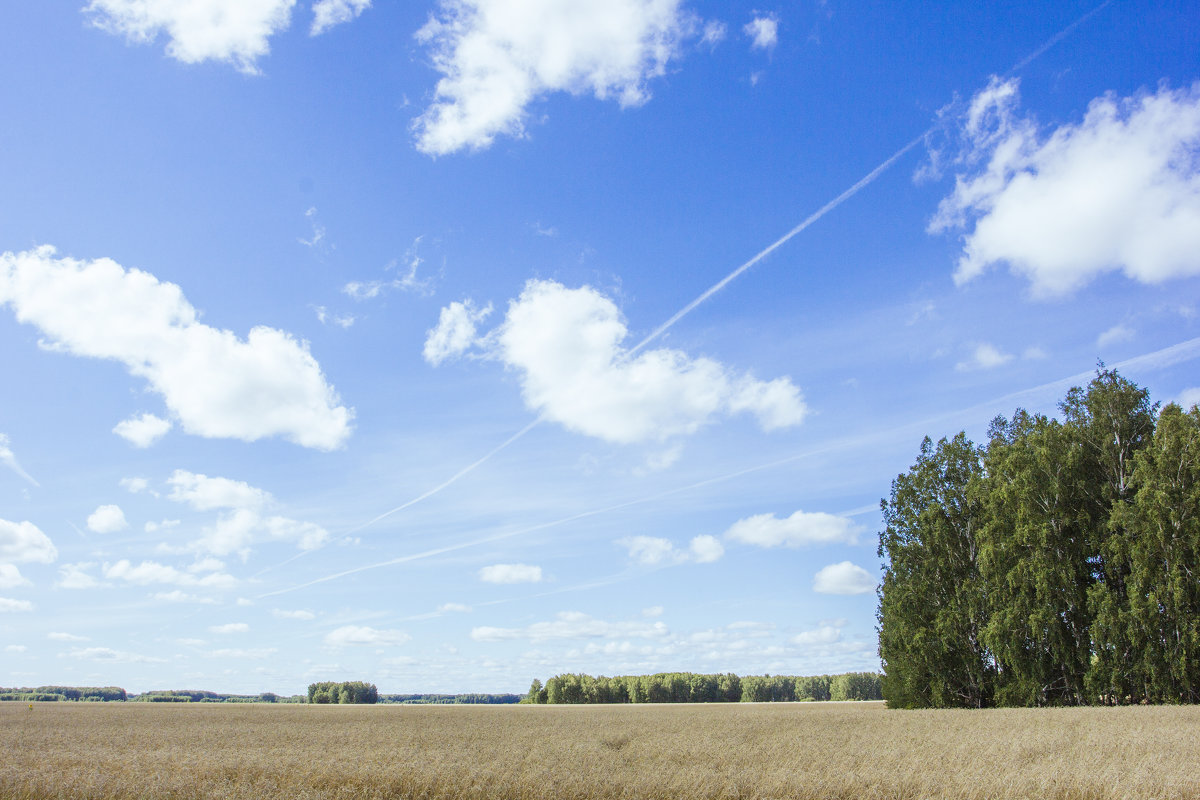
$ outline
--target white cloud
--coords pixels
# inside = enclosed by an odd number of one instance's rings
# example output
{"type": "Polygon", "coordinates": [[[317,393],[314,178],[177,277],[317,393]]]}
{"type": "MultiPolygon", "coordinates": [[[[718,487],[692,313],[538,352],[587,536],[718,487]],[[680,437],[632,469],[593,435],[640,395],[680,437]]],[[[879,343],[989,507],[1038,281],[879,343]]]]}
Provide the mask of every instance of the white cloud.
{"type": "Polygon", "coordinates": [[[71,657],[84,660],[105,661],[124,663],[165,663],[165,659],[116,650],[105,647],[94,647],[74,650],[69,653],[71,657]]]}
{"type": "Polygon", "coordinates": [[[178,527],[182,522],[177,519],[167,519],[159,522],[149,521],[144,524],[144,531],[147,533],[155,533],[161,530],[169,530],[178,527]]]}
{"type": "Polygon", "coordinates": [[[14,588],[32,585],[30,581],[22,576],[16,564],[0,563],[0,589],[14,588]]]}
{"type": "Polygon", "coordinates": [[[628,621],[612,622],[593,618],[580,612],[559,612],[554,620],[534,623],[525,628],[476,627],[471,632],[471,639],[488,642],[521,639],[526,639],[536,642],[560,639],[617,638],[635,638],[652,639],[666,636],[669,631],[664,622],[628,621]]]}
{"type": "Polygon", "coordinates": [[[59,568],[59,579],[54,586],[59,588],[80,590],[94,588],[100,585],[96,578],[90,574],[89,570],[97,565],[91,562],[81,562],[83,563],[65,564],[59,568]]]}
{"type": "Polygon", "coordinates": [[[335,26],[355,19],[371,6],[371,0],[319,0],[311,6],[315,17],[310,30],[310,36],[316,36],[335,26]]]}
{"type": "Polygon", "coordinates": [[[689,549],[692,560],[701,563],[713,563],[724,556],[724,547],[717,538],[710,535],[703,535],[692,538],[689,549]]]}
{"type": "Polygon", "coordinates": [[[1012,355],[1001,351],[996,347],[988,343],[981,343],[976,346],[969,359],[956,363],[955,368],[960,371],[982,370],[995,368],[1012,360],[1012,355]]]}
{"type": "Polygon", "coordinates": [[[138,585],[165,584],[186,587],[201,587],[221,590],[233,588],[238,581],[228,573],[214,572],[201,576],[197,576],[157,562],[143,561],[135,566],[129,560],[123,559],[113,564],[105,564],[103,570],[105,577],[114,580],[119,580],[138,585]]]}
{"type": "Polygon", "coordinates": [[[440,613],[452,613],[450,612],[466,613],[472,610],[471,606],[465,604],[452,602],[450,603],[445,603],[438,607],[437,611],[440,613]]]}
{"type": "Polygon", "coordinates": [[[1110,94],[1093,100],[1081,124],[1061,126],[1043,138],[1033,120],[1017,116],[1017,80],[994,81],[973,100],[962,123],[963,151],[957,157],[959,172],[953,194],[943,200],[929,227],[930,232],[969,227],[954,277],[960,285],[978,276],[992,265],[1006,263],[1013,272],[1028,279],[1036,298],[1068,294],[1102,274],[1119,270],[1131,279],[1150,284],[1200,274],[1200,167],[1194,153],[1200,144],[1200,82],[1185,90],[1160,89],[1155,93],[1120,99],[1110,94]]]}
{"type": "Polygon", "coordinates": [[[316,306],[314,309],[319,322],[323,324],[333,324],[344,329],[351,328],[358,318],[352,315],[338,315],[328,311],[325,306],[316,306]]]}
{"type": "Polygon", "coordinates": [[[646,82],[665,73],[668,62],[678,54],[680,42],[694,34],[695,19],[680,10],[680,0],[439,0],[439,10],[417,34],[418,41],[430,47],[433,66],[445,76],[437,83],[434,103],[414,122],[418,149],[433,156],[490,146],[496,136],[523,136],[528,105],[547,94],[564,90],[576,95],[590,93],[602,100],[615,96],[623,107],[639,105],[650,99],[646,82]]]}
{"type": "Polygon", "coordinates": [[[167,433],[173,427],[171,422],[149,413],[144,413],[139,416],[130,418],[121,422],[113,428],[113,432],[125,439],[138,448],[147,448],[167,433]]]}
{"type": "Polygon", "coordinates": [[[196,510],[203,511],[217,509],[260,509],[272,503],[273,499],[269,493],[244,482],[221,477],[210,477],[180,469],[176,469],[167,482],[171,488],[169,498],[174,501],[187,504],[196,510]]]}
{"type": "Polygon", "coordinates": [[[220,516],[215,524],[205,527],[202,536],[191,545],[198,550],[220,556],[236,553],[244,558],[249,554],[251,544],[263,541],[293,541],[300,550],[314,550],[329,539],[329,534],[325,529],[313,523],[300,521],[280,516],[264,517],[252,509],[239,509],[231,513],[220,516]]]}
{"type": "Polygon", "coordinates": [[[1195,405],[1200,405],[1200,387],[1192,387],[1181,392],[1179,397],[1176,402],[1184,409],[1188,410],[1195,405]]]}
{"type": "Polygon", "coordinates": [[[252,328],[244,342],[233,333],[199,323],[198,314],[175,284],[159,282],[153,275],[136,269],[127,270],[110,259],[86,261],[55,257],[54,247],[44,246],[31,251],[0,254],[0,304],[11,305],[19,322],[35,325],[48,339],[42,346],[79,356],[117,360],[162,396],[169,411],[187,433],[212,438],[232,438],[249,441],[277,435],[301,445],[329,451],[342,445],[350,434],[353,411],[344,407],[309,351],[308,344],[283,331],[263,326],[252,328]]]}
{"type": "Polygon", "coordinates": [[[0,597],[0,613],[17,612],[28,612],[33,610],[33,604],[29,601],[18,600],[4,597],[0,597]]]}
{"type": "Polygon", "coordinates": [[[554,281],[528,281],[520,297],[511,302],[503,324],[477,344],[520,373],[524,402],[531,409],[573,431],[620,444],[662,440],[693,433],[718,414],[754,413],[765,431],[799,424],[808,411],[797,388],[786,377],[762,383],[749,375],[737,375],[710,358],[692,358],[675,349],[653,349],[634,355],[621,344],[629,334],[616,304],[589,286],[571,290],[554,281]]]}
{"type": "Polygon", "coordinates": [[[403,631],[391,629],[377,629],[366,626],[347,625],[338,628],[328,633],[324,640],[327,645],[337,647],[352,645],[396,646],[406,643],[411,637],[403,631]]]}
{"type": "Polygon", "coordinates": [[[746,35],[752,38],[752,48],[771,50],[778,42],[778,20],[773,16],[764,16],[756,17],[746,24],[743,29],[746,35]]]}
{"type": "Polygon", "coordinates": [[[120,487],[125,489],[131,493],[136,494],[145,491],[149,488],[149,483],[147,479],[139,477],[133,477],[129,478],[122,478],[119,482],[120,487]]]}
{"type": "Polygon", "coordinates": [[[50,539],[35,525],[27,521],[17,523],[0,519],[0,562],[19,563],[52,563],[57,557],[57,551],[50,539]]]}
{"type": "Polygon", "coordinates": [[[0,461],[19,476],[35,486],[39,486],[38,482],[23,469],[18,462],[13,452],[10,448],[10,441],[8,436],[4,434],[0,434],[0,461]]]}
{"type": "Polygon", "coordinates": [[[788,517],[780,519],[772,514],[761,514],[738,520],[725,531],[724,537],[729,540],[767,548],[784,546],[794,548],[812,545],[841,543],[852,544],[856,542],[859,527],[848,518],[822,512],[809,512],[797,511],[788,517]]]}
{"type": "Polygon", "coordinates": [[[617,540],[617,544],[627,549],[631,559],[643,565],[674,564],[687,562],[710,563],[719,560],[724,554],[724,547],[715,537],[708,535],[693,537],[687,549],[677,548],[670,540],[658,537],[640,536],[627,537],[617,540]]]}
{"type": "Polygon", "coordinates": [[[22,653],[27,651],[28,647],[24,645],[8,645],[4,647],[5,652],[14,653],[22,653]]]}
{"type": "Polygon", "coordinates": [[[542,580],[542,567],[523,564],[497,564],[481,568],[478,573],[480,580],[491,583],[503,584],[524,583],[536,583],[542,580]]]}
{"type": "Polygon", "coordinates": [[[1136,331],[1128,326],[1123,324],[1117,324],[1100,334],[1097,339],[1097,347],[1103,349],[1115,344],[1132,340],[1136,336],[1136,331]]]}
{"type": "Polygon", "coordinates": [[[428,331],[423,351],[423,355],[426,361],[435,366],[450,358],[459,356],[476,343],[477,324],[483,321],[493,310],[491,304],[477,310],[470,299],[461,302],[453,302],[440,310],[438,325],[428,331]]]}
{"type": "Polygon", "coordinates": [[[643,617],[650,618],[654,618],[662,616],[664,612],[664,607],[660,605],[659,606],[655,606],[644,608],[641,613],[643,617]]]}
{"type": "Polygon", "coordinates": [[[92,0],[84,10],[95,26],[111,34],[124,36],[130,42],[142,44],[151,43],[162,33],[169,38],[165,51],[171,57],[185,63],[196,63],[208,60],[229,62],[245,73],[254,74],[258,72],[256,60],[269,52],[268,38],[290,26],[290,13],[297,0],[92,0]]]}
{"type": "Polygon", "coordinates": [[[100,534],[114,533],[126,529],[129,525],[120,506],[108,504],[98,507],[87,519],[86,523],[89,530],[100,534]]]}
{"type": "Polygon", "coordinates": [[[722,22],[715,20],[705,21],[700,38],[701,43],[711,47],[724,40],[727,34],[727,26],[722,22]]]}
{"type": "Polygon", "coordinates": [[[213,633],[218,634],[236,634],[247,633],[250,629],[248,624],[244,623],[228,623],[219,625],[209,626],[208,630],[213,633]]]}
{"type": "Polygon", "coordinates": [[[47,638],[54,641],[73,642],[82,642],[89,641],[89,637],[81,636],[64,632],[47,632],[47,638]]]}
{"type": "Polygon", "coordinates": [[[791,639],[793,643],[806,647],[832,644],[841,640],[842,634],[840,629],[832,625],[822,625],[816,629],[802,632],[791,639]]]}
{"type": "Polygon", "coordinates": [[[839,563],[827,566],[818,571],[814,579],[813,590],[819,593],[843,595],[851,595],[864,594],[873,591],[876,585],[875,579],[864,569],[847,560],[839,563]]]}
{"type": "Polygon", "coordinates": [[[305,610],[290,610],[272,609],[271,614],[277,618],[285,619],[306,620],[314,620],[316,615],[313,612],[305,610]]]}

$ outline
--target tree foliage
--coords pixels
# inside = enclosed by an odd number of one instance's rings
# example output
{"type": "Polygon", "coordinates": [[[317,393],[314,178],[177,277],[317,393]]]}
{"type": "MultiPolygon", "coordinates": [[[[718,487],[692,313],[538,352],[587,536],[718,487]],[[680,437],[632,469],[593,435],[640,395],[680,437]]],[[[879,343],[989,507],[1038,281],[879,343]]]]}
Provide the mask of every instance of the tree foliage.
{"type": "Polygon", "coordinates": [[[992,421],[987,446],[977,447],[962,434],[934,444],[926,437],[914,467],[893,482],[891,496],[882,503],[884,524],[878,552],[884,563],[878,610],[884,696],[893,707],[1020,706],[1147,702],[1197,702],[1200,689],[1200,410],[1169,405],[1160,412],[1146,391],[1102,365],[1086,388],[1072,388],[1060,405],[1061,421],[1020,410],[992,421]]]}
{"type": "Polygon", "coordinates": [[[558,704],[772,702],[843,700],[882,700],[880,675],[873,673],[855,673],[833,676],[739,676],[733,673],[711,674],[677,672],[637,676],[595,677],[580,673],[570,673],[553,676],[543,686],[540,680],[535,680],[524,702],[558,704]]]}
{"type": "Polygon", "coordinates": [[[359,681],[348,681],[346,682],[322,682],[310,684],[308,688],[308,702],[314,704],[374,704],[379,702],[379,694],[375,685],[359,681]]]}

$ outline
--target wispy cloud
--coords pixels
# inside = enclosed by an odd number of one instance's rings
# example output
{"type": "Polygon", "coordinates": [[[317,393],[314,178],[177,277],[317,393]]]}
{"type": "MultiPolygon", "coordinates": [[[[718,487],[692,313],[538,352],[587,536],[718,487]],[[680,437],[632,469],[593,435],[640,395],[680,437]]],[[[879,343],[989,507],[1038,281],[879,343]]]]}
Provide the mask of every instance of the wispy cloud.
{"type": "Polygon", "coordinates": [[[0,461],[19,476],[35,486],[40,486],[37,481],[22,468],[18,462],[13,452],[10,448],[10,441],[7,435],[0,433],[0,461]]]}

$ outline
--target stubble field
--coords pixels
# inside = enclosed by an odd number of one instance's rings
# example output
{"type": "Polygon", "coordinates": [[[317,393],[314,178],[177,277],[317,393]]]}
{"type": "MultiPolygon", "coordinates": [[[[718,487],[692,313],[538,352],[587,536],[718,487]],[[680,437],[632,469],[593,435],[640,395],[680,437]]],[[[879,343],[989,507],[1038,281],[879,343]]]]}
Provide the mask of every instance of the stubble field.
{"type": "Polygon", "coordinates": [[[33,800],[49,798],[187,798],[408,798],[492,800],[558,798],[1026,798],[1076,799],[1200,797],[1200,707],[1161,707],[964,711],[888,711],[879,703],[739,704],[683,706],[312,706],[137,704],[2,703],[0,711],[0,797],[33,800]]]}

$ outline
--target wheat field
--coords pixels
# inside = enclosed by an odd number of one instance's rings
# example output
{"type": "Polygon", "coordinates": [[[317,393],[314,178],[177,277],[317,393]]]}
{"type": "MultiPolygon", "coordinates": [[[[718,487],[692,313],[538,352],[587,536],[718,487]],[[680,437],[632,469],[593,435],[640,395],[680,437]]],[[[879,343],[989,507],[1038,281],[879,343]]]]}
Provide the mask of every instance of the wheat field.
{"type": "Polygon", "coordinates": [[[963,711],[889,711],[880,703],[844,703],[590,706],[351,706],[164,704],[0,703],[0,796],[6,800],[88,799],[379,798],[477,799],[606,798],[812,798],[1056,798],[1060,800],[1200,797],[1200,707],[1155,707],[963,711]]]}

